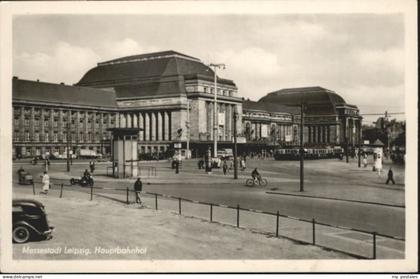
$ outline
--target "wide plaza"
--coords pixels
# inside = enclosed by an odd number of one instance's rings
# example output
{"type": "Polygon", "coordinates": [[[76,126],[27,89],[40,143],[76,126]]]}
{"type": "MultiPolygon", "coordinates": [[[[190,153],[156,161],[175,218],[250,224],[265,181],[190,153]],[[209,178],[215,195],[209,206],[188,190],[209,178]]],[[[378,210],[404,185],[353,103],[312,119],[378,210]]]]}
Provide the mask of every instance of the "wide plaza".
{"type": "MultiPolygon", "coordinates": [[[[381,176],[372,171],[371,161],[367,168],[359,168],[356,159],[350,159],[349,163],[337,159],[305,161],[304,192],[299,192],[299,161],[276,161],[272,159],[247,159],[247,170],[239,171],[238,180],[233,179],[233,169],[224,175],[222,169],[213,169],[212,175],[198,169],[196,160],[183,161],[180,172],[176,174],[169,161],[152,161],[140,163],[140,170],[144,191],[169,195],[200,201],[233,206],[240,205],[241,207],[280,213],[300,218],[313,218],[326,223],[371,231],[404,238],[405,230],[405,200],[404,167],[400,165],[392,165],[396,184],[386,184],[386,173],[392,163],[386,161],[381,176]],[[263,177],[269,181],[267,186],[246,187],[245,182],[254,168],[258,168],[263,177]],[[156,175],[152,175],[148,170],[151,166],[156,168],[156,175]]],[[[89,168],[89,161],[73,161],[70,173],[66,171],[66,161],[52,161],[48,171],[54,185],[63,183],[67,189],[84,190],[79,186],[70,186],[70,178],[80,178],[84,170],[89,168]]],[[[116,179],[105,176],[110,162],[97,162],[94,174],[95,184],[95,193],[112,189],[133,189],[134,179],[116,179]]],[[[16,170],[21,167],[33,174],[36,183],[40,188],[40,176],[44,170],[43,164],[32,165],[22,160],[14,163],[14,185],[20,189],[26,187],[31,191],[28,186],[17,186],[16,170]]],[[[119,195],[124,196],[123,191],[116,191],[119,195]]]]}

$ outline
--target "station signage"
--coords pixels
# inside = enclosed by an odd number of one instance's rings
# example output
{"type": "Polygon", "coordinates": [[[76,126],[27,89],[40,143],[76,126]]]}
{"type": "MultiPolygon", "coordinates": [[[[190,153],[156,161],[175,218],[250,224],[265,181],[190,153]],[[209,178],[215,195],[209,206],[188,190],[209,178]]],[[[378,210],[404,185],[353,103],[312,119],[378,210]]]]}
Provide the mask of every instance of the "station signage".
{"type": "Polygon", "coordinates": [[[225,125],[225,113],[223,112],[219,113],[218,114],[218,125],[223,126],[225,125]]]}
{"type": "Polygon", "coordinates": [[[261,137],[265,138],[268,137],[268,125],[264,124],[262,125],[261,126],[261,137]]]}

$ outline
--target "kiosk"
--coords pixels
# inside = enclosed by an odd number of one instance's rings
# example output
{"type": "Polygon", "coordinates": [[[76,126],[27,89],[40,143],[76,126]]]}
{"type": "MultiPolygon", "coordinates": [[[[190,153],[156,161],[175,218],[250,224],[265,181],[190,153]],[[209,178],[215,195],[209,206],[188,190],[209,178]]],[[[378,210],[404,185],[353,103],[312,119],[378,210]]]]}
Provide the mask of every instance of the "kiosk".
{"type": "Polygon", "coordinates": [[[113,132],[112,133],[111,145],[112,163],[112,176],[116,178],[121,178],[138,177],[138,133],[143,129],[137,128],[110,128],[106,130],[113,132]]]}

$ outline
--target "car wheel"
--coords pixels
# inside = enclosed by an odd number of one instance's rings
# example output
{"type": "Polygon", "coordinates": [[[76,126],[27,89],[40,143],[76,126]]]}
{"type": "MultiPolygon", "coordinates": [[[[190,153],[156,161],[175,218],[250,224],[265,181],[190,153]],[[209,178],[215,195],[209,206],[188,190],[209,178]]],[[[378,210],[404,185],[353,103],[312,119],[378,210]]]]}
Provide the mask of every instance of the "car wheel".
{"type": "Polygon", "coordinates": [[[73,179],[74,178],[70,179],[70,184],[73,185],[75,184],[75,180],[73,179]]]}
{"type": "Polygon", "coordinates": [[[18,243],[25,243],[29,240],[31,235],[29,230],[28,227],[21,225],[17,226],[13,229],[13,242],[18,243]]]}

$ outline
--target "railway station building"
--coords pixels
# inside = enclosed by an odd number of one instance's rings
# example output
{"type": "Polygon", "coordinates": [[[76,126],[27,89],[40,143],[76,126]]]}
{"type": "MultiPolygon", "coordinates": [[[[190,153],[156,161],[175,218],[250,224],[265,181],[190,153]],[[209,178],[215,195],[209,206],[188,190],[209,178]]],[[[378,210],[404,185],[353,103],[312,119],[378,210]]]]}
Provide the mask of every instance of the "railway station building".
{"type": "Polygon", "coordinates": [[[162,154],[176,147],[186,148],[188,141],[192,157],[201,156],[213,145],[214,130],[217,129],[219,148],[232,148],[233,139],[234,113],[238,116],[236,121],[240,150],[254,149],[259,150],[270,148],[298,145],[299,141],[300,109],[299,103],[303,95],[307,106],[305,113],[305,144],[343,144],[347,137],[350,144],[356,143],[361,119],[356,106],[349,105],[336,93],[319,87],[286,89],[280,90],[269,94],[255,102],[242,98],[234,81],[217,76],[217,104],[216,125],[214,125],[214,71],[196,58],[173,51],[159,52],[125,57],[99,63],[91,69],[74,85],[59,84],[13,78],[12,104],[13,108],[13,152],[17,157],[33,156],[57,152],[62,153],[66,151],[67,141],[71,143],[71,149],[75,153],[80,149],[90,149],[105,154],[110,154],[110,128],[141,128],[139,135],[139,154],[162,154]]]}

